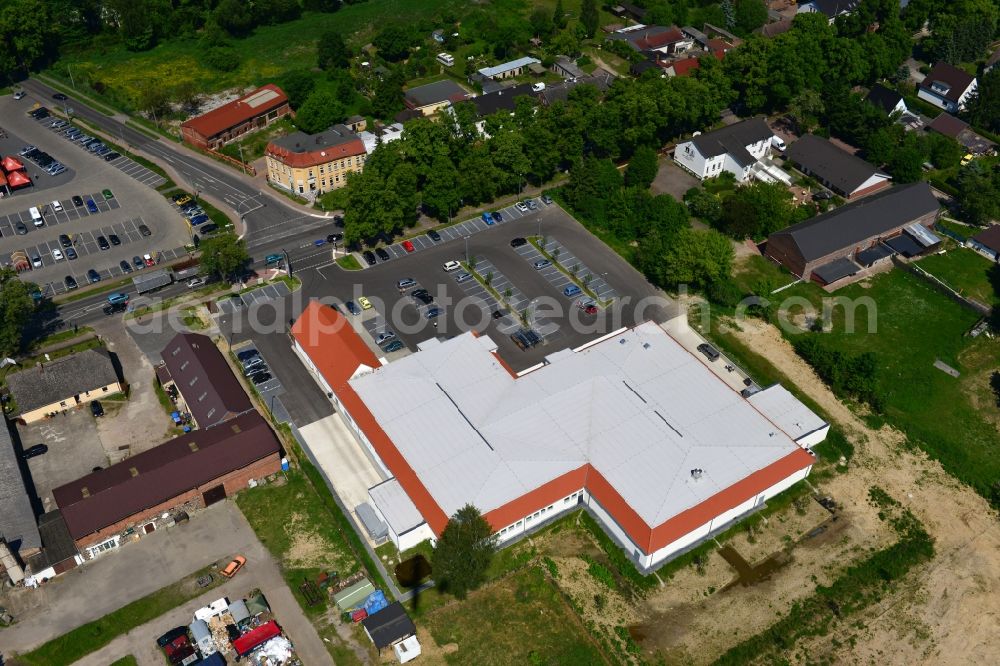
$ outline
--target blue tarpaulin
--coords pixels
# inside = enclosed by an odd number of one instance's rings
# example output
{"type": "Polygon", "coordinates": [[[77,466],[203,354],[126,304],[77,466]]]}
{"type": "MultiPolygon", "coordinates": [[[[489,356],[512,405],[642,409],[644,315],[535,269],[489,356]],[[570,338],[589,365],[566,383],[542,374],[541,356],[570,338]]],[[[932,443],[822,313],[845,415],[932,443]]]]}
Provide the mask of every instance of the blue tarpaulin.
{"type": "Polygon", "coordinates": [[[180,424],[181,422],[180,413],[177,411],[175,411],[171,413],[171,417],[174,423],[176,424],[180,424]]]}
{"type": "Polygon", "coordinates": [[[363,606],[366,611],[368,616],[370,616],[380,611],[388,606],[388,603],[385,597],[384,592],[380,590],[377,590],[368,596],[363,606]]]}

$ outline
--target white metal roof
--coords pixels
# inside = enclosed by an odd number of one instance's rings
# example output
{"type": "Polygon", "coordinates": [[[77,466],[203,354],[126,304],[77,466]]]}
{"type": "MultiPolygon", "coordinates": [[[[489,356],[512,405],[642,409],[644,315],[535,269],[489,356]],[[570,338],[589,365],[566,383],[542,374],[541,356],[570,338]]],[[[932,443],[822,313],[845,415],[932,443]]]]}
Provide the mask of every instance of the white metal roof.
{"type": "Polygon", "coordinates": [[[490,352],[496,345],[487,337],[475,338],[470,332],[432,346],[349,382],[445,513],[451,515],[468,502],[489,512],[588,462],[607,479],[649,526],[656,526],[796,450],[797,444],[654,323],[648,322],[581,351],[552,358],[552,363],[515,380],[490,352]],[[705,470],[700,479],[692,479],[691,469],[705,470]]]}
{"type": "Polygon", "coordinates": [[[478,70],[479,74],[487,77],[491,77],[522,67],[532,64],[541,63],[538,59],[526,56],[518,59],[494,66],[483,68],[478,70]]]}
{"type": "Polygon", "coordinates": [[[792,438],[796,441],[803,437],[827,426],[828,424],[781,385],[775,384],[749,396],[748,401],[792,438]]]}
{"type": "Polygon", "coordinates": [[[369,489],[369,495],[375,505],[382,514],[392,531],[398,536],[403,534],[424,523],[424,519],[396,478],[392,478],[369,489]]]}

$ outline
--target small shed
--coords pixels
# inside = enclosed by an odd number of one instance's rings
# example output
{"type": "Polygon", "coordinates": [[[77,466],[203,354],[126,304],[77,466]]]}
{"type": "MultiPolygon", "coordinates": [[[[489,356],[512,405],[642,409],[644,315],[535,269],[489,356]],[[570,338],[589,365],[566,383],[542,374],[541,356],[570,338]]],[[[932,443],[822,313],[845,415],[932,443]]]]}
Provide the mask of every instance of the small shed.
{"type": "Polygon", "coordinates": [[[239,627],[251,618],[251,614],[248,609],[247,604],[241,599],[231,603],[229,607],[229,612],[233,619],[233,622],[239,627]]]}
{"type": "Polygon", "coordinates": [[[415,634],[416,630],[415,626],[399,602],[394,602],[381,611],[369,616],[362,621],[362,625],[375,646],[380,651],[384,648],[394,645],[415,634]]]}
{"type": "Polygon", "coordinates": [[[334,602],[341,611],[347,611],[361,605],[375,589],[374,585],[366,578],[342,590],[334,595],[334,602]]]}
{"type": "Polygon", "coordinates": [[[394,653],[401,664],[404,664],[414,659],[421,654],[421,648],[416,636],[411,636],[393,646],[394,653]]]}
{"type": "Polygon", "coordinates": [[[218,649],[209,626],[205,620],[197,619],[188,627],[194,642],[203,654],[210,654],[218,649]]]}
{"type": "Polygon", "coordinates": [[[365,502],[355,507],[355,513],[363,525],[366,531],[375,542],[379,543],[387,538],[388,534],[388,527],[385,522],[381,519],[369,503],[365,502]]]}

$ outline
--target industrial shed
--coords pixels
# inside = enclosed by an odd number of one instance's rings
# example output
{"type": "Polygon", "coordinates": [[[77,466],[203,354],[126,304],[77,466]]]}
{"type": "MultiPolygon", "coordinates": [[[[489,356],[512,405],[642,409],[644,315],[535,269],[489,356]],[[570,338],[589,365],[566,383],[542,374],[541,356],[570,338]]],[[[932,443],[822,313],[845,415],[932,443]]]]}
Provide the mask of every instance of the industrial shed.
{"type": "Polygon", "coordinates": [[[765,251],[766,255],[786,267],[795,275],[827,285],[861,271],[861,266],[856,262],[857,254],[883,244],[891,245],[890,241],[905,234],[925,250],[935,245],[938,239],[927,230],[938,218],[940,205],[925,181],[895,187],[774,233],[768,239],[765,251]]]}

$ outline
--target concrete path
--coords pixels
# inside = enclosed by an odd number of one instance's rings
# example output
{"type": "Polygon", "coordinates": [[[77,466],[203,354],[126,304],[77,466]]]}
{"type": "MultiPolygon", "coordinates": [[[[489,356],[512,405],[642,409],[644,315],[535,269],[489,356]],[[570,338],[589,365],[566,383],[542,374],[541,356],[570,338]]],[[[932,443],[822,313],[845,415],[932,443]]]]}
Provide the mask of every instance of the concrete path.
{"type": "Polygon", "coordinates": [[[386,479],[368,457],[347,427],[339,414],[334,414],[321,420],[299,428],[299,432],[318,461],[320,468],[337,489],[338,494],[352,513],[357,505],[369,501],[368,489],[386,479]]]}

